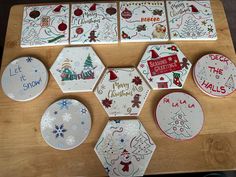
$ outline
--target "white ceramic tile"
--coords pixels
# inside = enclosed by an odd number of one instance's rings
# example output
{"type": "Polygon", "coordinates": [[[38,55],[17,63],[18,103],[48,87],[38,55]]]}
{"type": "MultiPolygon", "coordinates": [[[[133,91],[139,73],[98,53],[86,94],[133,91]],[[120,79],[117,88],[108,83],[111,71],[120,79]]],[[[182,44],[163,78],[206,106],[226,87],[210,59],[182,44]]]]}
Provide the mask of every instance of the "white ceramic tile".
{"type": "Polygon", "coordinates": [[[167,41],[168,39],[168,32],[166,19],[166,15],[164,1],[132,1],[128,2],[120,2],[120,35],[121,42],[130,42],[155,41],[167,41]]]}
{"type": "Polygon", "coordinates": [[[48,81],[48,74],[47,70],[43,64],[42,62],[35,58],[31,57],[22,57],[14,60],[6,67],[4,71],[2,76],[1,83],[4,93],[10,98],[16,101],[28,101],[33,99],[40,95],[45,89],[47,85],[48,81]]]}
{"type": "Polygon", "coordinates": [[[49,106],[45,112],[42,117],[40,126],[42,135],[47,144],[52,147],[59,150],[69,150],[74,148],[80,145],[87,137],[90,131],[91,127],[91,117],[89,112],[87,108],[83,104],[76,100],[72,99],[63,99],[56,102],[49,106]]]}
{"type": "Polygon", "coordinates": [[[174,139],[179,140],[186,140],[191,139],[197,135],[201,130],[204,122],[204,115],[201,106],[197,100],[191,96],[191,95],[180,92],[173,92],[163,97],[159,102],[156,109],[156,116],[157,122],[162,131],[168,136],[174,139]]]}
{"type": "Polygon", "coordinates": [[[71,15],[71,28],[70,43],[73,44],[78,44],[109,43],[117,43],[118,41],[117,17],[117,3],[111,2],[107,3],[90,3],[72,4],[71,15]]]}
{"type": "Polygon", "coordinates": [[[54,78],[61,89],[63,93],[74,92],[92,91],[101,75],[105,67],[104,66],[100,59],[91,47],[65,47],[60,53],[52,66],[50,70],[54,78]]]}
{"type": "Polygon", "coordinates": [[[218,97],[223,97],[228,95],[235,91],[236,73],[236,69],[235,65],[231,62],[231,60],[222,55],[218,54],[208,54],[199,59],[196,64],[193,71],[195,82],[200,89],[205,93],[211,96],[218,97]]]}
{"type": "Polygon", "coordinates": [[[154,90],[171,89],[175,89],[182,88],[190,70],[192,65],[179,48],[174,44],[163,44],[161,45],[149,45],[146,50],[139,64],[138,65],[138,69],[146,80],[154,90]]]}
{"type": "Polygon", "coordinates": [[[67,4],[60,4],[56,5],[36,6],[34,6],[25,7],[24,10],[22,25],[21,42],[21,47],[31,47],[42,46],[61,45],[65,45],[69,43],[69,5],[67,4]]]}
{"type": "Polygon", "coordinates": [[[156,146],[144,128],[139,120],[117,120],[113,121],[109,121],[105,128],[96,145],[94,149],[102,164],[106,171],[109,176],[143,176],[151,158],[156,148],[156,146]]]}
{"type": "Polygon", "coordinates": [[[142,78],[135,68],[108,68],[105,73],[102,77],[100,81],[95,90],[95,93],[101,104],[109,116],[109,117],[124,116],[138,116],[148,96],[150,90],[147,84],[142,78]]]}
{"type": "Polygon", "coordinates": [[[215,26],[210,2],[209,0],[204,0],[206,1],[166,1],[167,7],[168,18],[169,24],[170,36],[171,40],[216,40],[217,38],[216,30],[215,26]]]}

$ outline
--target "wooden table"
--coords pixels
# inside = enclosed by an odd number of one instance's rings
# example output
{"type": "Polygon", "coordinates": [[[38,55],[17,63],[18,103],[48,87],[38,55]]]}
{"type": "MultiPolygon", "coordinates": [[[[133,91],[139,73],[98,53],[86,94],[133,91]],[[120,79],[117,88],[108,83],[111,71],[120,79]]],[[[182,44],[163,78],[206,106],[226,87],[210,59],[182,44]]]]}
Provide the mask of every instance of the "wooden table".
{"type": "MultiPolygon", "coordinates": [[[[15,102],[6,97],[0,89],[0,176],[6,177],[13,176],[28,176],[32,177],[41,176],[105,176],[105,172],[93,149],[108,120],[107,115],[93,93],[79,93],[63,94],[56,83],[50,74],[49,84],[41,96],[34,100],[29,102],[15,102]],[[41,116],[49,105],[58,99],[67,97],[78,99],[87,105],[92,114],[92,130],[85,142],[76,149],[68,151],[62,151],[56,150],[48,146],[44,141],[40,133],[40,124],[41,116]]],[[[184,86],[184,90],[198,99],[203,106],[205,114],[205,123],[200,135],[190,141],[180,142],[171,140],[162,133],[155,123],[153,117],[153,111],[158,100],[164,95],[172,91],[152,91],[146,102],[139,118],[154,141],[157,145],[157,149],[154,154],[146,171],[146,174],[153,174],[226,170],[236,169],[236,95],[235,93],[224,99],[211,98],[200,91],[193,81],[192,75],[190,74],[184,86]]],[[[16,57],[31,55],[42,60],[49,70],[63,46],[58,47],[24,48],[20,48],[20,35],[23,9],[23,5],[12,6],[10,14],[5,43],[1,72],[2,73],[7,64],[16,57]]],[[[232,59],[236,63],[235,54],[226,18],[222,3],[218,0],[213,0],[212,4],[218,35],[218,40],[210,42],[175,42],[190,60],[194,64],[199,57],[210,52],[214,52],[221,53],[232,59]]],[[[107,67],[136,66],[141,58],[148,44],[149,43],[130,43],[122,44],[120,43],[116,45],[93,45],[94,49],[107,67]]]]}

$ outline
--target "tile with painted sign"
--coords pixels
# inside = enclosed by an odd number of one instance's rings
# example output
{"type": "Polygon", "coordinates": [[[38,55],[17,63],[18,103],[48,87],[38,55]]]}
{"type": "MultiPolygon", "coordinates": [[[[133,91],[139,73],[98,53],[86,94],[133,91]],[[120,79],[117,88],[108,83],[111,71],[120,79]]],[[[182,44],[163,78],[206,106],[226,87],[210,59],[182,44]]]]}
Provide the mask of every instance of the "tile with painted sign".
{"type": "Polygon", "coordinates": [[[179,92],[174,92],[164,96],[159,102],[155,111],[155,116],[158,124],[162,131],[169,137],[178,140],[186,140],[191,139],[197,135],[201,130],[203,126],[204,120],[204,115],[201,106],[197,100],[190,95],[185,93],[179,92]]]}
{"type": "Polygon", "coordinates": [[[103,71],[105,68],[103,64],[100,59],[95,52],[91,47],[85,46],[87,47],[67,47],[63,48],[54,63],[50,69],[50,71],[63,93],[74,92],[94,91],[93,90],[94,88],[103,71]]]}
{"type": "Polygon", "coordinates": [[[213,17],[211,6],[211,4],[209,0],[204,0],[206,1],[168,1],[166,2],[167,6],[167,11],[169,24],[170,36],[171,40],[215,40],[217,39],[217,35],[213,17]]]}
{"type": "Polygon", "coordinates": [[[135,68],[108,68],[105,72],[95,90],[95,93],[101,104],[109,116],[109,117],[124,116],[138,116],[148,96],[150,89],[146,83],[135,68]]]}
{"type": "Polygon", "coordinates": [[[36,6],[30,6],[24,7],[24,12],[23,17],[21,37],[21,47],[31,47],[44,46],[61,45],[65,45],[69,43],[69,4],[60,4],[56,5],[36,6]]]}
{"type": "Polygon", "coordinates": [[[99,44],[110,43],[117,43],[118,41],[117,17],[117,3],[113,2],[109,2],[111,3],[90,3],[76,4],[72,4],[71,15],[71,26],[70,43],[73,44],[94,44],[101,43],[99,44]]]}
{"type": "Polygon", "coordinates": [[[132,1],[128,2],[120,2],[120,34],[121,42],[132,42],[153,41],[167,41],[168,39],[168,33],[166,15],[165,6],[164,1],[132,1]]]}
{"type": "Polygon", "coordinates": [[[138,69],[149,84],[154,90],[173,89],[175,89],[182,88],[190,70],[192,65],[190,62],[181,51],[175,44],[165,44],[161,45],[152,45],[148,46],[139,64],[138,65],[138,69]]]}
{"type": "Polygon", "coordinates": [[[236,75],[236,68],[234,64],[231,60],[224,56],[220,54],[207,54],[198,60],[195,66],[194,65],[193,74],[194,80],[198,87],[205,93],[211,96],[216,97],[223,97],[228,95],[234,92],[236,88],[235,89],[236,75]]]}
{"type": "Polygon", "coordinates": [[[156,146],[149,135],[146,131],[143,126],[139,120],[113,120],[109,121],[99,139],[94,149],[102,164],[108,175],[113,177],[120,176],[143,176],[151,158],[156,148],[156,146]]]}
{"type": "Polygon", "coordinates": [[[1,83],[4,93],[10,98],[16,101],[29,101],[39,96],[45,89],[47,85],[48,81],[48,73],[46,68],[43,63],[39,60],[35,58],[28,56],[30,57],[24,57],[18,58],[12,61],[5,69],[2,75],[1,83]]]}

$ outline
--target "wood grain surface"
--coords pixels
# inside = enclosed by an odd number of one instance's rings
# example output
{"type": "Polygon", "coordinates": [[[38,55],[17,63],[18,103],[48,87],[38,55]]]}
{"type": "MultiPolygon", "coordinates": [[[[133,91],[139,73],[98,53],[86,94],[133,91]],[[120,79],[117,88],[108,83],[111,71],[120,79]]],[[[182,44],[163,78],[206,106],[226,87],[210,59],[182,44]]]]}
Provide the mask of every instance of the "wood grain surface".
{"type": "MultiPolygon", "coordinates": [[[[15,102],[6,97],[0,88],[0,176],[6,177],[15,176],[27,176],[31,177],[44,176],[106,176],[105,172],[93,149],[108,120],[107,115],[93,93],[79,93],[63,94],[51,75],[50,76],[48,86],[44,92],[37,98],[29,102],[15,102]],[[91,112],[92,116],[92,128],[88,137],[84,143],[75,149],[68,151],[62,151],[56,150],[48,146],[44,141],[40,133],[40,122],[42,114],[50,104],[61,98],[74,98],[79,100],[85,104],[91,112]]],[[[228,97],[221,99],[213,98],[206,95],[199,90],[193,81],[192,74],[190,74],[184,86],[183,90],[197,98],[203,107],[205,115],[205,121],[203,129],[197,137],[192,140],[182,142],[174,141],[165,136],[157,126],[154,121],[153,113],[156,105],[162,96],[173,91],[152,91],[148,98],[140,115],[139,118],[157,146],[157,148],[146,171],[146,174],[156,174],[171,173],[228,170],[236,169],[236,111],[235,107],[236,103],[236,94],[234,93],[228,97]]],[[[24,5],[18,5],[12,7],[9,19],[2,62],[1,74],[9,62],[15,58],[23,56],[33,56],[40,59],[46,66],[48,70],[64,46],[54,47],[20,48],[21,25],[24,5]]],[[[222,4],[219,0],[213,0],[212,5],[218,36],[218,41],[176,42],[172,42],[178,45],[190,61],[194,64],[202,55],[213,52],[223,54],[231,59],[236,63],[235,53],[224,10],[222,4]]],[[[111,45],[91,45],[107,67],[118,67],[137,66],[146,48],[149,43],[122,43],[111,45]]]]}

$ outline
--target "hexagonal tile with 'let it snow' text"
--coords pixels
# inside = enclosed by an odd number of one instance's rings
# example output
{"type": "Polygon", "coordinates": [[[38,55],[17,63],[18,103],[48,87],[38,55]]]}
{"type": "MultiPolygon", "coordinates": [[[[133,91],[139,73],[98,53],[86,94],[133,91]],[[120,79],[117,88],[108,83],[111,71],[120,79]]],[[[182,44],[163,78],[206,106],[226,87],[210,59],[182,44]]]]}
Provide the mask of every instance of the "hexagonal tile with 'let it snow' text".
{"type": "Polygon", "coordinates": [[[93,47],[65,47],[60,53],[51,68],[50,71],[61,89],[63,93],[75,92],[92,91],[105,68],[99,57],[96,54],[92,48],[93,47]]]}
{"type": "Polygon", "coordinates": [[[102,77],[98,85],[95,90],[95,93],[100,102],[107,113],[109,117],[124,116],[138,116],[141,110],[150,91],[149,87],[141,76],[135,68],[108,68],[105,73],[102,77]]]}

